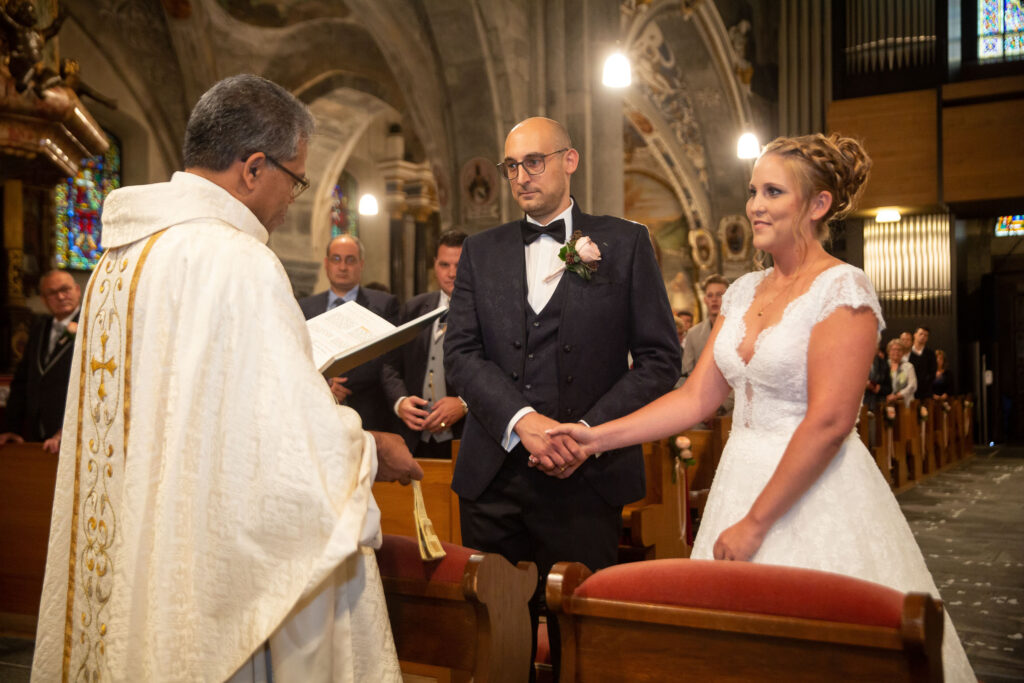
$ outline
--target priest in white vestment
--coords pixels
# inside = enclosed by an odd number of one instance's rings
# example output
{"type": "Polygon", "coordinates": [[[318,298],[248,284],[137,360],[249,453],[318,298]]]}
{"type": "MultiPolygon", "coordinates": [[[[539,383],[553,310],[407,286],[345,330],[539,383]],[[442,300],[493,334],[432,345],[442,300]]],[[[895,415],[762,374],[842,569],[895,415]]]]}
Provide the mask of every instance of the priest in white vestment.
{"type": "Polygon", "coordinates": [[[398,681],[400,675],[372,547],[380,542],[379,514],[369,490],[375,478],[406,481],[423,475],[398,437],[365,434],[354,411],[337,405],[312,361],[309,336],[283,267],[265,242],[295,196],[309,185],[302,175],[313,122],[305,106],[280,87],[256,76],[239,76],[219,82],[195,105],[185,137],[185,168],[167,183],[118,189],[108,197],[103,214],[104,255],[86,289],[74,351],[32,676],[33,680],[189,681],[266,680],[267,642],[275,681],[398,681]]]}

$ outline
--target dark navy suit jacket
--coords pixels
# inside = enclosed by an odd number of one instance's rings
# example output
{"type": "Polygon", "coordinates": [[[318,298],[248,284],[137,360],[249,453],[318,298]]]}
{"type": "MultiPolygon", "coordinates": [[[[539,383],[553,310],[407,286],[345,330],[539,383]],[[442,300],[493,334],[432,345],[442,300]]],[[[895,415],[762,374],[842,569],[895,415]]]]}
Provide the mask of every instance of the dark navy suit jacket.
{"type": "MultiPolygon", "coordinates": [[[[73,353],[74,341],[72,335],[64,335],[58,341],[52,354],[47,354],[51,330],[54,320],[51,315],[36,320],[32,326],[23,357],[14,374],[4,420],[5,424],[3,431],[11,431],[19,434],[28,441],[42,441],[51,437],[62,427],[73,353]]],[[[77,314],[73,320],[78,321],[77,314]]]]}
{"type": "MultiPolygon", "coordinates": [[[[361,416],[364,430],[400,432],[401,423],[386,400],[385,386],[389,384],[401,385],[401,381],[390,364],[386,364],[383,356],[350,370],[345,376],[349,379],[345,385],[353,392],[345,402],[361,416]]],[[[399,323],[399,304],[394,295],[360,286],[356,299],[357,303],[394,324],[399,323]]],[[[327,311],[328,295],[327,290],[299,300],[300,307],[307,320],[327,311]]]]}
{"type": "MultiPolygon", "coordinates": [[[[680,375],[680,350],[669,303],[646,227],[614,217],[584,215],[576,205],[573,210],[573,228],[595,240],[603,256],[589,282],[569,271],[561,276],[568,279],[559,330],[557,364],[549,370],[558,376],[559,392],[557,414],[548,416],[565,423],[583,420],[593,426],[630,413],[670,390],[680,375]],[[628,353],[632,355],[633,369],[629,367],[628,353]]],[[[450,309],[445,344],[446,377],[469,405],[452,486],[457,495],[474,500],[489,486],[508,454],[501,445],[508,421],[524,406],[523,383],[526,348],[526,309],[525,258],[519,220],[471,236],[464,242],[450,309]]],[[[622,505],[646,494],[641,446],[632,446],[589,459],[577,472],[611,505],[622,505]]]]}

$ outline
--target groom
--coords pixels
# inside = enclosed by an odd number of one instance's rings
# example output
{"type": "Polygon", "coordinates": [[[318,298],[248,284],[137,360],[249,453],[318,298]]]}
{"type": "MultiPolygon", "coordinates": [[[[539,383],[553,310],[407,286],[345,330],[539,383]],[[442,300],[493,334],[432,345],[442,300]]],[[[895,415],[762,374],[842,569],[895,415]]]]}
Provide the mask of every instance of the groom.
{"type": "Polygon", "coordinates": [[[516,125],[507,137],[501,169],[526,217],[469,237],[464,244],[452,297],[445,343],[445,372],[469,407],[451,487],[460,497],[462,541],[468,547],[502,554],[511,562],[534,561],[542,578],[557,560],[581,561],[595,571],[616,562],[622,506],[645,494],[643,461],[640,445],[580,460],[576,443],[566,437],[549,437],[544,431],[559,422],[583,421],[592,426],[625,415],[670,390],[679,375],[680,351],[670,306],[646,228],[615,217],[585,215],[570,195],[570,180],[580,160],[563,125],[545,118],[530,118],[516,125]],[[577,231],[594,241],[601,254],[589,279],[562,267],[559,249],[577,231]]]}

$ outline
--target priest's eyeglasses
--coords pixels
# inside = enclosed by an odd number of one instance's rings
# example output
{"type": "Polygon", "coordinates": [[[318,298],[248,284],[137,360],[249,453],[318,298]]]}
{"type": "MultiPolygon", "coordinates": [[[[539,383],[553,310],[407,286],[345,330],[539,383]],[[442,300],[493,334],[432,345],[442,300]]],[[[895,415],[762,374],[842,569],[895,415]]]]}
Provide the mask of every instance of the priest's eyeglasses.
{"type": "Polygon", "coordinates": [[[310,187],[310,183],[306,177],[299,176],[287,168],[273,157],[271,155],[264,153],[266,158],[269,162],[292,178],[294,182],[291,192],[291,199],[294,200],[310,187]]]}
{"type": "Polygon", "coordinates": [[[510,160],[506,160],[498,164],[498,167],[508,180],[514,180],[518,177],[520,165],[530,176],[542,174],[545,170],[545,159],[550,156],[568,151],[569,148],[563,148],[547,154],[535,154],[527,155],[523,160],[518,162],[510,160]]]}

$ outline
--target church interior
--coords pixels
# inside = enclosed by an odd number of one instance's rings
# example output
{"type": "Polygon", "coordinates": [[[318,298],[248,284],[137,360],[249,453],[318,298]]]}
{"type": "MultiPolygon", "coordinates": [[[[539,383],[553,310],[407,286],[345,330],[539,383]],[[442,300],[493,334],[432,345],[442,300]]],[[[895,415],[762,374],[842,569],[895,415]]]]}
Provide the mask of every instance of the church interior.
{"type": "MultiPolygon", "coordinates": [[[[2,208],[0,385],[8,385],[26,344],[33,315],[44,313],[39,278],[53,268],[68,269],[83,289],[103,249],[102,200],[114,188],[165,181],[183,166],[181,143],[191,107],[213,82],[236,73],[256,73],[282,86],[307,105],[317,122],[305,165],[311,188],[297,198],[269,240],[299,299],[328,287],[322,256],[334,236],[356,234],[366,249],[363,283],[379,282],[402,302],[438,287],[431,264],[438,234],[454,228],[472,235],[523,215],[498,168],[507,131],[524,118],[543,115],[565,123],[581,161],[572,182],[574,200],[588,213],[620,216],[648,226],[671,307],[702,321],[708,315],[701,283],[714,273],[731,280],[761,267],[745,212],[748,180],[759,148],[777,136],[837,132],[860,139],[873,159],[872,176],[856,211],[834,227],[828,252],[864,270],[877,292],[887,324],[883,341],[923,326],[930,330],[929,348],[942,349],[956,385],[948,408],[867,424],[883,437],[864,436],[877,451],[892,435],[908,460],[894,465],[891,452],[878,456],[938,580],[959,513],[981,515],[956,541],[976,545],[947,571],[966,572],[970,591],[988,582],[989,597],[945,596],[953,617],[973,624],[964,644],[978,677],[985,681],[1024,680],[1024,571],[1024,504],[1024,193],[1024,3],[1017,0],[212,0],[0,0],[4,23],[0,36],[0,204],[2,208]],[[613,53],[627,58],[628,85],[607,85],[607,60],[613,53]]],[[[686,556],[686,533],[660,555],[647,516],[667,517],[679,447],[666,441],[647,452],[648,475],[665,486],[645,499],[659,510],[634,512],[623,553],[631,559],[686,556]]],[[[714,424],[689,436],[686,503],[672,502],[672,516],[698,509],[728,427],[714,424]]],[[[27,680],[24,649],[33,607],[5,595],[0,640],[0,681],[27,680]]],[[[446,468],[427,472],[423,491],[442,541],[459,541],[446,468]]],[[[378,485],[386,532],[403,533],[407,492],[378,485]]],[[[411,667],[406,680],[444,678],[433,669],[411,667]]],[[[5,542],[4,563],[22,563],[25,553],[5,542]]],[[[0,592],[27,590],[18,576],[4,579],[0,592]]]]}

